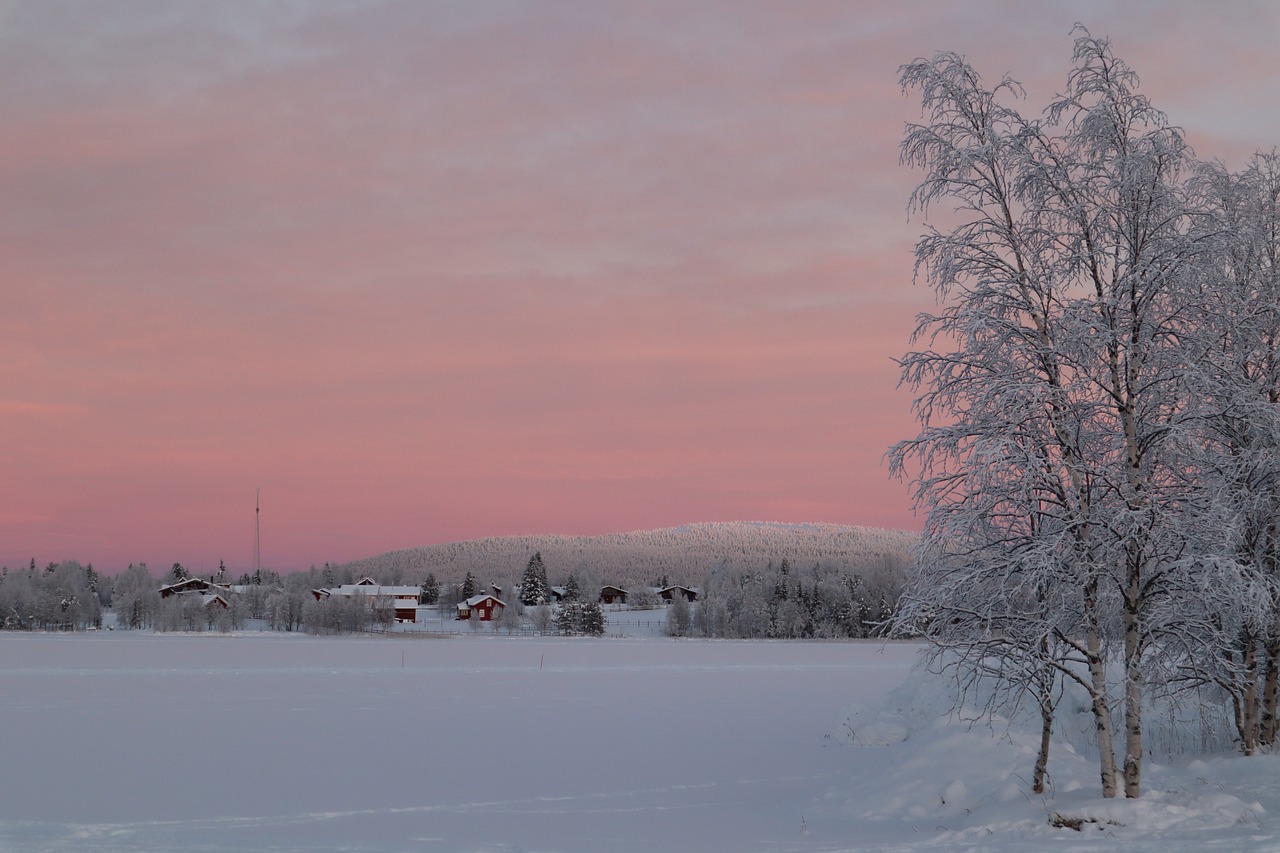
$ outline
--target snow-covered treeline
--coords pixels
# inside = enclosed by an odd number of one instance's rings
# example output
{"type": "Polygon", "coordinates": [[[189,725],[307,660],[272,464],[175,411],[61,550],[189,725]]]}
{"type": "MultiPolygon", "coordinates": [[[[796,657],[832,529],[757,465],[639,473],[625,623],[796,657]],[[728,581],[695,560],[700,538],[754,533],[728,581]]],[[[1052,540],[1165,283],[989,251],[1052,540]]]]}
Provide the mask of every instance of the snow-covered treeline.
{"type": "Polygon", "coordinates": [[[1177,128],[1139,92],[1137,75],[1101,40],[1080,29],[1066,85],[1039,117],[1024,117],[1014,106],[1024,93],[1010,78],[989,88],[963,58],[949,52],[902,67],[901,83],[922,97],[923,121],[906,129],[901,158],[925,174],[911,201],[915,211],[947,208],[917,245],[917,277],[937,290],[940,309],[920,318],[914,340],[922,346],[901,359],[903,383],[916,389],[920,433],[891,449],[894,471],[911,477],[926,524],[913,578],[896,617],[897,631],[931,639],[935,664],[954,675],[961,690],[980,682],[999,685],[987,694],[992,712],[1024,702],[1040,709],[1044,732],[1033,785],[1043,787],[1055,710],[1068,688],[1083,695],[1094,716],[1103,794],[1140,795],[1145,711],[1154,699],[1189,691],[1232,706],[1243,752],[1275,745],[1280,687],[1280,576],[1277,544],[1280,484],[1280,155],[1260,153],[1240,172],[1197,160],[1177,128]]]}
{"type": "Polygon", "coordinates": [[[28,568],[15,570],[0,569],[0,628],[15,630],[73,630],[99,626],[101,622],[100,577],[91,565],[83,566],[73,561],[49,564],[39,571],[33,560],[28,568]]]}
{"type": "Polygon", "coordinates": [[[806,567],[793,566],[789,558],[754,569],[720,567],[706,575],[696,607],[691,608],[687,621],[675,610],[667,617],[668,632],[713,637],[748,638],[865,638],[882,634],[897,605],[905,575],[905,564],[899,555],[887,554],[877,564],[832,570],[816,564],[806,567]]]}
{"type": "MultiPolygon", "coordinates": [[[[434,609],[440,619],[452,620],[459,603],[494,590],[506,604],[493,624],[501,630],[600,634],[604,587],[617,587],[606,601],[644,610],[663,605],[658,589],[675,584],[695,588],[701,600],[692,608],[681,598],[668,624],[679,634],[740,637],[863,637],[875,634],[893,610],[903,582],[906,560],[917,540],[917,533],[828,524],[710,523],[663,530],[593,537],[508,537],[401,551],[353,563],[282,574],[264,568],[236,579],[222,566],[215,575],[196,576],[178,564],[158,577],[144,564],[132,564],[113,578],[90,572],[97,599],[114,611],[113,628],[165,631],[227,631],[250,627],[329,634],[366,630],[398,619],[391,601],[324,592],[368,578],[376,585],[416,588],[416,604],[434,609]]],[[[30,578],[50,577],[52,566],[41,575],[32,570],[8,573],[8,586],[0,579],[0,604],[7,602],[5,628],[59,627],[65,620],[55,607],[34,604],[30,578]]],[[[70,562],[57,578],[86,575],[70,562]]],[[[51,599],[86,601],[73,593],[51,599]]],[[[86,621],[73,619],[68,627],[83,627],[86,621]]],[[[60,580],[49,589],[71,588],[60,580]]]]}
{"type": "Polygon", "coordinates": [[[886,555],[906,555],[916,544],[918,533],[834,524],[796,524],[753,522],[693,523],[675,528],[593,536],[548,535],[497,537],[396,551],[332,568],[335,578],[349,582],[367,574],[389,583],[418,582],[430,572],[444,584],[460,584],[469,571],[483,583],[517,582],[531,555],[541,553],[554,583],[561,583],[572,573],[585,585],[594,580],[627,588],[678,582],[696,585],[713,569],[757,571],[786,557],[795,566],[819,564],[830,569],[855,569],[880,564],[886,555]]]}

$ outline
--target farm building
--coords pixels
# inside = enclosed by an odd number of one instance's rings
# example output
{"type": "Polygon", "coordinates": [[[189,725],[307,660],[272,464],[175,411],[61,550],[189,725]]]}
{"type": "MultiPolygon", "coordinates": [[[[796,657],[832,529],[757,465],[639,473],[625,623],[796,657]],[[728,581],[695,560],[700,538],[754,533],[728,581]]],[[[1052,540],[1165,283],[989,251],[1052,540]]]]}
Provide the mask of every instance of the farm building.
{"type": "Polygon", "coordinates": [[[231,586],[226,584],[218,584],[198,578],[189,578],[178,582],[161,587],[159,591],[161,598],[168,598],[174,595],[197,593],[204,594],[212,592],[216,594],[231,591],[231,586]]]}
{"type": "Polygon", "coordinates": [[[682,597],[687,601],[692,602],[697,600],[699,596],[699,591],[694,588],[690,588],[679,585],[671,585],[657,591],[658,596],[665,602],[670,603],[678,596],[682,597]]]}
{"type": "Polygon", "coordinates": [[[410,622],[416,621],[420,588],[416,586],[398,585],[381,585],[366,577],[356,583],[325,589],[313,589],[312,594],[318,602],[335,596],[352,597],[368,597],[375,611],[394,610],[395,621],[410,622]]]}
{"type": "Polygon", "coordinates": [[[600,603],[605,604],[626,604],[627,600],[627,591],[616,586],[606,585],[601,588],[599,599],[600,603]]]}
{"type": "Polygon", "coordinates": [[[477,615],[480,621],[490,621],[501,614],[506,605],[501,601],[491,594],[481,594],[472,597],[463,602],[457,604],[457,620],[466,620],[472,618],[473,613],[477,615]]]}

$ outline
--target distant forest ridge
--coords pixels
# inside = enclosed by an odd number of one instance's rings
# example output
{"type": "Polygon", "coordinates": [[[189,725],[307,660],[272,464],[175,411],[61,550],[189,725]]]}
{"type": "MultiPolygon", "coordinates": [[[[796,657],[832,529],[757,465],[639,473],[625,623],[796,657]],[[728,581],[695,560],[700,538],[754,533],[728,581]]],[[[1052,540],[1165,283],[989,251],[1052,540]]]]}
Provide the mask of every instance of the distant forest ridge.
{"type": "Polygon", "coordinates": [[[341,565],[354,576],[419,580],[430,573],[443,583],[459,583],[469,571],[482,583],[509,583],[518,578],[532,554],[541,553],[552,583],[561,583],[569,574],[619,585],[657,583],[661,578],[673,583],[698,584],[712,569],[756,570],[785,559],[798,569],[819,565],[824,569],[864,571],[882,566],[887,560],[902,566],[919,539],[916,532],[824,523],[715,522],[696,523],[657,530],[587,536],[549,534],[497,537],[404,549],[341,565]]]}

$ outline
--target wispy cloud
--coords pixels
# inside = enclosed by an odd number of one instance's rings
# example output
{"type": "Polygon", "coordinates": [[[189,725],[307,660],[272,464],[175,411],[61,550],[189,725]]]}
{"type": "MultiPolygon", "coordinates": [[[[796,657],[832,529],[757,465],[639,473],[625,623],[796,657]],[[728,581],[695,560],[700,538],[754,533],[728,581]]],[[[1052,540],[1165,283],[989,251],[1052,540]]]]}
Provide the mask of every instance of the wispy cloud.
{"type": "Polygon", "coordinates": [[[1146,89],[1208,156],[1236,157],[1280,139],[1268,88],[1280,74],[1270,7],[1217,9],[1191,4],[1051,4],[930,2],[900,9],[832,2],[664,4],[605,8],[594,2],[425,4],[317,2],[298,4],[6,4],[0,30],[5,132],[0,144],[0,275],[6,283],[0,319],[0,474],[9,483],[0,511],[30,520],[4,543],[20,557],[54,530],[83,530],[110,545],[78,557],[108,568],[142,557],[155,565],[247,562],[254,486],[265,488],[263,560],[287,568],[467,536],[543,531],[592,533],[709,519],[761,517],[914,526],[903,487],[887,481],[881,454],[913,425],[892,361],[931,296],[911,287],[911,245],[921,226],[904,213],[913,175],[897,163],[898,138],[919,109],[896,89],[897,65],[942,48],[962,51],[989,77],[1012,71],[1034,92],[1052,93],[1066,71],[1073,22],[1083,18],[1141,72],[1146,89]]]}
{"type": "Polygon", "coordinates": [[[34,401],[5,399],[0,398],[0,415],[6,415],[44,417],[81,414],[84,407],[70,404],[39,402],[34,401]]]}

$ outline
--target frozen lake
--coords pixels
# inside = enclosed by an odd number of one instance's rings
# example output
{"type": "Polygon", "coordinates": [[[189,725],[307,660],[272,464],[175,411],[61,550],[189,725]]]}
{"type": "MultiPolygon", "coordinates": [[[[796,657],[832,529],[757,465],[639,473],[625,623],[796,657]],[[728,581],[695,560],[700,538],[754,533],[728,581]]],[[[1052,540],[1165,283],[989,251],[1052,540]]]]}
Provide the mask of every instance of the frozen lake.
{"type": "Polygon", "coordinates": [[[6,733],[0,768],[0,850],[124,850],[720,851],[849,849],[866,830],[828,796],[883,752],[850,749],[836,740],[845,705],[876,701],[904,679],[916,653],[912,646],[842,643],[451,637],[324,638],[282,635],[189,636],[114,632],[93,634],[0,636],[0,723],[6,733]]]}
{"type": "Polygon", "coordinates": [[[1078,736],[1090,723],[1079,702],[1065,701],[1050,766],[1051,792],[1033,796],[1028,781],[1038,739],[1034,727],[974,726],[945,719],[947,689],[911,670],[917,649],[909,644],[497,637],[490,634],[324,638],[282,634],[196,635],[102,632],[76,635],[0,634],[0,853],[41,851],[424,851],[428,853],[764,853],[1087,851],[1280,851],[1280,756],[1188,755],[1150,761],[1142,800],[1101,800],[1094,764],[1078,736]],[[1087,821],[1080,832],[1049,826],[1058,811],[1087,821]]]}

